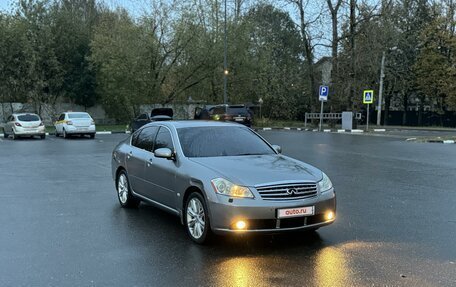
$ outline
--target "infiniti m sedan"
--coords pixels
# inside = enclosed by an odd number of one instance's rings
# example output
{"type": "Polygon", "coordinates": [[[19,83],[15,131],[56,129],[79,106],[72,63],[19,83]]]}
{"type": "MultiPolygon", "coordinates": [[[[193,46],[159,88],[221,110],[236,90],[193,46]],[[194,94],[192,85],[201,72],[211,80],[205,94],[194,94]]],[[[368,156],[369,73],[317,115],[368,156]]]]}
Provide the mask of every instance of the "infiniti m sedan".
{"type": "Polygon", "coordinates": [[[112,173],[120,206],[127,208],[135,208],[143,201],[179,216],[190,238],[197,243],[207,242],[214,234],[245,233],[273,233],[294,230],[314,230],[334,222],[336,210],[336,195],[331,182],[327,175],[313,166],[281,154],[281,148],[268,142],[248,127],[239,124],[208,121],[165,121],[151,123],[142,127],[116,146],[112,154],[112,173]]]}

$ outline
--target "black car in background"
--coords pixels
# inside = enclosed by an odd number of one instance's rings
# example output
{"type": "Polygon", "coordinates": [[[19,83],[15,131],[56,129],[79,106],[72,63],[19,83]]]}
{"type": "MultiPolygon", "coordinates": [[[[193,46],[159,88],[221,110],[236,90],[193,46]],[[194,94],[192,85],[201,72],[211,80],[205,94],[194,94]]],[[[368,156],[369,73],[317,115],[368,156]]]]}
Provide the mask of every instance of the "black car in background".
{"type": "Polygon", "coordinates": [[[207,110],[201,110],[198,114],[198,118],[195,114],[195,119],[209,119],[219,121],[229,121],[239,123],[245,125],[249,127],[252,125],[252,113],[249,108],[244,105],[218,105],[212,107],[207,110]]]}
{"type": "Polygon", "coordinates": [[[171,108],[155,108],[151,111],[150,115],[147,113],[140,114],[139,116],[132,120],[130,127],[131,127],[131,132],[134,132],[146,124],[155,121],[163,121],[172,120],[173,116],[173,109],[171,108]]]}

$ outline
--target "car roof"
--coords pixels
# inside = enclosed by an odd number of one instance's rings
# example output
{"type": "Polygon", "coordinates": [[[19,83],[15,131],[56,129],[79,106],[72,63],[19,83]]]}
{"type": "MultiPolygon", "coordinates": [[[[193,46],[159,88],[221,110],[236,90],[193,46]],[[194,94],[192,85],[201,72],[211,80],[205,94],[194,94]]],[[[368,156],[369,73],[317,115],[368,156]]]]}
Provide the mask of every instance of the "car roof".
{"type": "Polygon", "coordinates": [[[243,125],[235,123],[231,123],[216,121],[194,120],[181,120],[179,121],[163,121],[153,122],[146,125],[146,126],[159,125],[172,126],[176,128],[177,129],[181,128],[200,127],[246,127],[243,125]]]}
{"type": "Polygon", "coordinates": [[[66,114],[80,114],[81,113],[88,114],[88,113],[83,111],[79,112],[75,112],[71,111],[73,112],[63,112],[66,114]]]}
{"type": "Polygon", "coordinates": [[[11,115],[15,116],[28,115],[32,115],[39,116],[35,113],[14,113],[11,115]]]}

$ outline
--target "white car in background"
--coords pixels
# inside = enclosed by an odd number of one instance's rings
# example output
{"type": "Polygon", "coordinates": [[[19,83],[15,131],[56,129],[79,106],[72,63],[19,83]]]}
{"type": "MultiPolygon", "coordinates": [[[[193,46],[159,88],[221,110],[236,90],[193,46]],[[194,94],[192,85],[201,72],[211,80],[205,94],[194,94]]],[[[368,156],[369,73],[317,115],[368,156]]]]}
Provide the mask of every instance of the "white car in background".
{"type": "Polygon", "coordinates": [[[65,112],[60,115],[58,119],[54,124],[55,128],[55,134],[57,137],[61,135],[65,138],[67,138],[72,135],[79,135],[81,136],[88,135],[92,138],[94,138],[96,133],[96,129],[95,122],[89,114],[85,112],[65,112]]]}
{"type": "Polygon", "coordinates": [[[39,136],[43,139],[45,139],[45,128],[44,124],[41,119],[37,114],[29,113],[15,113],[7,118],[7,122],[4,126],[4,137],[7,138],[12,135],[14,139],[25,136],[31,137],[35,136],[39,136]]]}

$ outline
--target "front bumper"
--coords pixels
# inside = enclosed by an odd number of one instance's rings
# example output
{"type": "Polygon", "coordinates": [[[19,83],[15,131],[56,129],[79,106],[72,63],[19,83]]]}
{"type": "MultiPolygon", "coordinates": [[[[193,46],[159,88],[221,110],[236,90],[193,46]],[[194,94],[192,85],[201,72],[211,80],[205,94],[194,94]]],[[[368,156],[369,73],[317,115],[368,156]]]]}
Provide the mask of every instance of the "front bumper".
{"type": "Polygon", "coordinates": [[[313,197],[299,200],[281,201],[267,201],[260,198],[254,199],[239,199],[222,196],[217,196],[218,201],[209,201],[209,207],[211,219],[212,230],[216,233],[272,233],[305,229],[313,229],[333,223],[335,219],[326,220],[325,216],[327,212],[332,211],[335,215],[336,211],[336,196],[333,188],[331,190],[313,197]],[[277,219],[277,209],[282,208],[304,207],[306,206],[314,206],[314,215],[281,219],[277,219]],[[244,220],[247,224],[246,229],[241,230],[237,230],[234,225],[239,220],[244,220]]]}
{"type": "Polygon", "coordinates": [[[96,129],[95,125],[93,125],[86,127],[79,127],[72,125],[67,125],[65,128],[66,133],[69,134],[94,134],[96,133],[96,129]]]}

